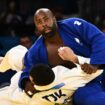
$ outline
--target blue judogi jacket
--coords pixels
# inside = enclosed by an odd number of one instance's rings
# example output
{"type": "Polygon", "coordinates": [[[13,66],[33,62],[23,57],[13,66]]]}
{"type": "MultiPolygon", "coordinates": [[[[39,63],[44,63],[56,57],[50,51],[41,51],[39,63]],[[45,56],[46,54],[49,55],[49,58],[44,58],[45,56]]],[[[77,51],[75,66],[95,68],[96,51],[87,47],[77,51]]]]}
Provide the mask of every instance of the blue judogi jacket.
{"type": "MultiPolygon", "coordinates": [[[[89,23],[84,20],[77,18],[71,18],[63,20],[57,22],[60,34],[61,37],[63,41],[65,46],[69,46],[74,52],[76,54],[82,56],[91,58],[90,63],[93,64],[105,64],[105,34],[102,32],[96,27],[90,23],[89,23]]],[[[31,66],[36,64],[41,63],[49,64],[48,59],[47,51],[46,47],[44,43],[44,39],[43,36],[40,36],[37,40],[29,50],[26,54],[24,59],[24,63],[25,67],[22,74],[20,78],[19,85],[20,88],[22,88],[21,85],[22,80],[26,78],[29,78],[29,70],[31,66]]]]}

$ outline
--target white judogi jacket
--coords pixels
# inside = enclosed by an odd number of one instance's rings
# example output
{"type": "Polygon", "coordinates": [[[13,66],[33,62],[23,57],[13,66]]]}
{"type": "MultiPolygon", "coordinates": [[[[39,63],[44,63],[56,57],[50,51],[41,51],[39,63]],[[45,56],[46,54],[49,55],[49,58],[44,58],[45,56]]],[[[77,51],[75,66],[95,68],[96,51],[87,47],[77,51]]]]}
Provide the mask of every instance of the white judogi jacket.
{"type": "Polygon", "coordinates": [[[37,93],[31,98],[29,98],[22,90],[18,88],[18,81],[22,71],[18,72],[11,80],[11,85],[5,89],[0,91],[0,104],[3,105],[55,105],[56,103],[61,104],[66,104],[70,102],[71,101],[71,97],[74,92],[80,87],[84,86],[89,82],[98,76],[104,71],[102,70],[98,70],[97,72],[90,75],[91,74],[86,74],[86,73],[82,71],[79,65],[76,65],[78,66],[72,69],[71,70],[62,66],[57,66],[53,68],[53,70],[55,74],[55,79],[52,84],[51,84],[47,86],[40,87],[38,86],[34,86],[39,90],[41,90],[42,91],[37,93]]]}
{"type": "Polygon", "coordinates": [[[86,74],[86,73],[82,71],[79,65],[76,66],[78,67],[71,69],[71,70],[62,66],[56,66],[53,70],[55,74],[55,79],[53,83],[46,87],[45,86],[41,87],[36,86],[37,89],[42,90],[44,91],[42,92],[40,92],[36,94],[33,96],[31,101],[30,102],[31,105],[54,105],[55,103],[62,104],[66,104],[70,102],[71,101],[71,97],[76,90],[80,87],[84,86],[89,82],[102,73],[102,70],[98,70],[97,72],[90,75],[91,74],[86,74]],[[46,90],[48,87],[49,89],[50,90],[46,90]],[[44,90],[45,88],[45,91],[44,90]]]}

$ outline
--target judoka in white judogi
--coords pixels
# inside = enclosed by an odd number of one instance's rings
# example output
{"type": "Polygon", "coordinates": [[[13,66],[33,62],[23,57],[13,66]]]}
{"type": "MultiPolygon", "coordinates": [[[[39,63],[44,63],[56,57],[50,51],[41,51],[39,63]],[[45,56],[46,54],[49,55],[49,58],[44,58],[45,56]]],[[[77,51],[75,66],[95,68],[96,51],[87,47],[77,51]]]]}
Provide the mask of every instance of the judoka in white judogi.
{"type": "MultiPolygon", "coordinates": [[[[89,82],[98,76],[104,71],[102,70],[98,70],[97,72],[90,75],[91,74],[86,74],[85,72],[81,70],[81,68],[77,63],[77,67],[76,67],[72,69],[71,70],[65,67],[61,66],[60,65],[55,67],[52,69],[55,75],[55,80],[50,85],[43,87],[36,86],[36,89],[42,91],[35,94],[34,94],[32,98],[28,97],[23,90],[19,89],[18,85],[18,81],[20,76],[22,72],[21,70],[12,77],[10,86],[3,88],[0,91],[0,104],[3,105],[48,105],[63,104],[67,104],[71,101],[71,97],[74,92],[80,87],[84,86],[89,82]]],[[[83,64],[83,60],[85,63],[87,59],[80,57],[78,57],[83,64]]]]}

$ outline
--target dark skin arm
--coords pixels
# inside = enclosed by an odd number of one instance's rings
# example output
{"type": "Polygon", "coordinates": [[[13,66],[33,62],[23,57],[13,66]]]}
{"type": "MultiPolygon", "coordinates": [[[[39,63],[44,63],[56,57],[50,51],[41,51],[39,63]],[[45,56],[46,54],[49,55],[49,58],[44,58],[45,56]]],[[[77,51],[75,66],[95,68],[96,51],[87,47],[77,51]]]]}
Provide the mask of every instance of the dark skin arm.
{"type": "Polygon", "coordinates": [[[104,69],[105,67],[105,65],[104,64],[98,65],[93,65],[85,63],[81,65],[81,69],[88,74],[90,74],[94,73],[99,69],[104,69]]]}
{"type": "Polygon", "coordinates": [[[81,64],[81,69],[88,74],[91,74],[96,72],[98,68],[96,67],[98,66],[89,65],[91,64],[83,63],[85,64],[81,64]]]}

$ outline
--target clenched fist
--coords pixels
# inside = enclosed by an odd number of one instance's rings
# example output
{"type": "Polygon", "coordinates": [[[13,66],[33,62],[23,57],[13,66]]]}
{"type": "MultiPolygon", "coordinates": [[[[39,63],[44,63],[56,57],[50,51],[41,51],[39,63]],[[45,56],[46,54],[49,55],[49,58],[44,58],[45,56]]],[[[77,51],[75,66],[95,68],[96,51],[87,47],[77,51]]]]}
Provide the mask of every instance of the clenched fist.
{"type": "Polygon", "coordinates": [[[72,61],[74,63],[78,63],[78,59],[76,55],[70,47],[60,47],[58,50],[58,54],[63,60],[72,61]]]}
{"type": "Polygon", "coordinates": [[[90,64],[85,63],[81,65],[81,69],[88,74],[91,74],[96,72],[97,71],[97,67],[94,66],[90,64]]]}

